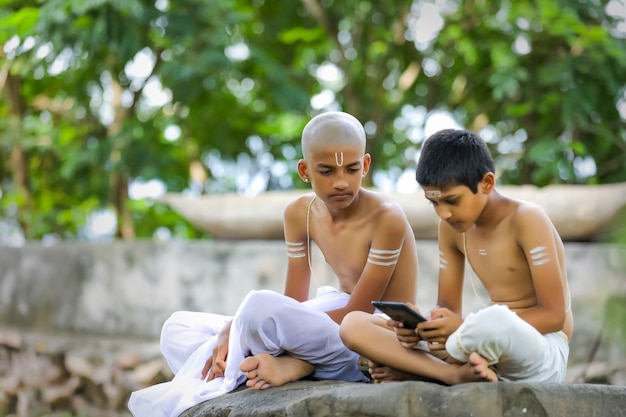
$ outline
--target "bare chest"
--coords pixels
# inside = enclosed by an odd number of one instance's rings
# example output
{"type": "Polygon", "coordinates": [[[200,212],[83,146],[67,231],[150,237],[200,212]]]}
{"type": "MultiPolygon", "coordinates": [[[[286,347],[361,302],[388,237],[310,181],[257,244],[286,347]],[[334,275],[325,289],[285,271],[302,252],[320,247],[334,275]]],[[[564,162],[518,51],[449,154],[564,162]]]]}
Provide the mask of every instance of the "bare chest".
{"type": "Polygon", "coordinates": [[[370,247],[372,228],[365,224],[355,223],[341,225],[323,224],[312,225],[311,237],[319,248],[325,260],[334,271],[343,287],[350,287],[355,285],[361,274],[367,261],[370,247]]]}
{"type": "Polygon", "coordinates": [[[465,237],[464,246],[465,257],[473,271],[483,284],[489,293],[492,301],[504,302],[533,296],[534,294],[530,272],[525,255],[514,239],[505,235],[493,234],[489,236],[472,235],[468,233],[465,237]]]}

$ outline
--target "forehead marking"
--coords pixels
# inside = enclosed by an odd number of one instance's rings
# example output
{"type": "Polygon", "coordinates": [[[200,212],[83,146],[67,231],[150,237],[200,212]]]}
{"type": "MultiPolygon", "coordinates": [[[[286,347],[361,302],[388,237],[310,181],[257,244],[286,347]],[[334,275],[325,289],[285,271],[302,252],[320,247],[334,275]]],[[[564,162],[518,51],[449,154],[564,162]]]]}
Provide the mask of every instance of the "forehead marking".
{"type": "Polygon", "coordinates": [[[429,197],[440,197],[442,193],[441,192],[440,190],[436,190],[432,191],[425,191],[426,196],[429,197]]]}
{"type": "Polygon", "coordinates": [[[341,162],[339,162],[338,155],[338,154],[336,151],[335,154],[336,165],[339,167],[343,166],[344,160],[344,156],[343,152],[339,152],[339,153],[341,156],[341,162]]]}

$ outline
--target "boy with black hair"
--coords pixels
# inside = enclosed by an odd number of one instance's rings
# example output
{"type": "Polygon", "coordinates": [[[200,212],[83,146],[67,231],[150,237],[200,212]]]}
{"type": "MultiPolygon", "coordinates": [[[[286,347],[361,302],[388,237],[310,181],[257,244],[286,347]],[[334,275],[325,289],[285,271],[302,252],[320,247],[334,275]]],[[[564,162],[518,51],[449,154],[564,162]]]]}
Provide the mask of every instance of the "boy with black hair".
{"type": "Polygon", "coordinates": [[[450,385],[464,382],[505,380],[551,382],[561,382],[565,376],[569,351],[568,341],[572,334],[573,326],[562,241],[546,213],[537,205],[507,197],[496,191],[494,163],[486,144],[470,131],[447,129],[433,134],[424,143],[418,163],[416,178],[440,219],[438,237],[440,256],[437,307],[432,310],[428,321],[419,324],[416,330],[404,329],[401,323],[362,312],[349,313],[342,322],[340,333],[347,346],[370,360],[370,372],[375,382],[403,379],[434,379],[450,385]],[[490,298],[490,304],[462,318],[462,295],[466,261],[484,286],[490,298]]]}

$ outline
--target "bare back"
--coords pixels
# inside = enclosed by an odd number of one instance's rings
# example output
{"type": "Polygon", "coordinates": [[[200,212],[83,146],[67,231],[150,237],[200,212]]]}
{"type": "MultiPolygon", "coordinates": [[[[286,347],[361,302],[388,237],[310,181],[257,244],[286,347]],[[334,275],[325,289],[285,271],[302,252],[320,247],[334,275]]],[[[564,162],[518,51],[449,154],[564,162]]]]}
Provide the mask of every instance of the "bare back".
{"type": "MultiPolygon", "coordinates": [[[[360,189],[358,200],[338,216],[334,215],[321,199],[316,199],[312,193],[300,197],[287,207],[285,214],[285,225],[286,241],[308,242],[309,238],[317,244],[326,261],[338,278],[338,287],[351,296],[344,313],[352,310],[373,311],[370,301],[379,299],[415,303],[418,269],[414,234],[402,209],[392,198],[384,194],[360,189]]],[[[309,254],[308,246],[304,257],[289,258],[286,294],[302,301],[308,292],[310,283],[309,254]]]]}

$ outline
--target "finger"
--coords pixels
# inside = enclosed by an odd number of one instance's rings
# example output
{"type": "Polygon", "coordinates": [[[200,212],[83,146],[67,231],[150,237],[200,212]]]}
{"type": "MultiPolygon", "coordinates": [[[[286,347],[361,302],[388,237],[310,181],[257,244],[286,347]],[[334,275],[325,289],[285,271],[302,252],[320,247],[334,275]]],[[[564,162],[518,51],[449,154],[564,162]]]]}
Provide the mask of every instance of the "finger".
{"type": "Polygon", "coordinates": [[[445,350],[445,345],[444,343],[436,342],[429,342],[428,345],[429,350],[434,351],[441,350],[445,350]]]}
{"type": "Polygon", "coordinates": [[[215,363],[215,368],[217,368],[218,372],[223,376],[226,370],[226,361],[222,360],[217,360],[215,363]]]}
{"type": "Polygon", "coordinates": [[[430,313],[432,319],[439,317],[443,317],[449,310],[446,308],[440,307],[436,307],[432,309],[430,313]]]}
{"type": "Polygon", "coordinates": [[[222,371],[218,369],[214,366],[215,367],[212,367],[210,372],[207,381],[210,381],[218,377],[223,377],[224,375],[222,371]]]}
{"type": "Polygon", "coordinates": [[[430,330],[439,328],[442,324],[442,320],[438,318],[430,318],[432,319],[422,322],[418,323],[417,329],[421,330],[430,330]]]}
{"type": "Polygon", "coordinates": [[[421,312],[419,308],[415,305],[411,303],[407,302],[406,304],[410,307],[417,312],[421,314],[421,312]]]}
{"type": "Polygon", "coordinates": [[[406,337],[414,337],[416,336],[415,331],[414,329],[403,329],[397,328],[395,331],[396,335],[406,337]]]}
{"type": "Polygon", "coordinates": [[[201,374],[201,378],[204,379],[206,378],[211,368],[212,362],[212,357],[208,359],[206,361],[203,369],[201,374]]]}
{"type": "Polygon", "coordinates": [[[214,379],[218,377],[224,377],[226,370],[226,363],[224,360],[218,359],[214,362],[211,372],[211,375],[209,379],[210,380],[214,379]]]}
{"type": "Polygon", "coordinates": [[[396,329],[405,327],[404,326],[404,324],[402,322],[391,319],[390,318],[387,322],[387,325],[396,329]]]}
{"type": "Polygon", "coordinates": [[[407,337],[398,337],[398,341],[402,343],[417,343],[419,340],[419,338],[414,335],[413,336],[407,337]]]}

